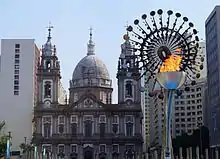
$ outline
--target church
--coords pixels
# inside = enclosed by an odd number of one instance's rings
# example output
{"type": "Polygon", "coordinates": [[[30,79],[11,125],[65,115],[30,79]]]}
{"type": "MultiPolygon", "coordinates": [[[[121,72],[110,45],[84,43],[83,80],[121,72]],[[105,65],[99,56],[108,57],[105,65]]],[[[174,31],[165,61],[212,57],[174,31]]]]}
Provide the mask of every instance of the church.
{"type": "Polygon", "coordinates": [[[138,67],[135,61],[135,57],[127,33],[124,37],[124,42],[121,46],[121,53],[118,62],[117,78],[118,86],[118,104],[112,104],[112,95],[113,91],[111,78],[105,64],[95,55],[95,45],[92,38],[92,32],[90,32],[89,41],[87,45],[87,54],[82,58],[73,71],[72,78],[69,83],[69,98],[63,103],[59,102],[59,87],[61,78],[60,63],[56,53],[56,47],[52,44],[51,29],[49,28],[49,34],[46,42],[42,47],[42,52],[41,61],[38,65],[38,70],[37,74],[38,80],[38,97],[36,106],[34,108],[33,129],[33,136],[32,143],[36,146],[39,153],[48,153],[47,158],[54,159],[58,159],[62,158],[69,159],[134,159],[141,158],[143,151],[143,138],[142,134],[143,116],[141,106],[141,81],[136,79],[140,76],[138,67]]]}

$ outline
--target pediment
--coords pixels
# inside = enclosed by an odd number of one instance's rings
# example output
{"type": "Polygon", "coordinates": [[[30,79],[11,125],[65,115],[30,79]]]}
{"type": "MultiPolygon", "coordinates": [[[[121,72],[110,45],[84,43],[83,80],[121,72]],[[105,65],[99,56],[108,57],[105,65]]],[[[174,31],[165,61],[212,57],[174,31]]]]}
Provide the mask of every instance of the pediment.
{"type": "Polygon", "coordinates": [[[93,109],[102,108],[105,104],[100,101],[91,93],[85,93],[85,94],[81,96],[77,102],[74,103],[69,107],[74,108],[78,108],[93,109]]]}

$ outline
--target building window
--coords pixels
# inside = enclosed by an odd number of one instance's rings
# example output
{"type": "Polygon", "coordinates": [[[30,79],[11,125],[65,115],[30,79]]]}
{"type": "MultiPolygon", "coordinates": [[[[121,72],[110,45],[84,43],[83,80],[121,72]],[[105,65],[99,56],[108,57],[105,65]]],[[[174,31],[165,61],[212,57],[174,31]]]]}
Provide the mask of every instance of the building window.
{"type": "Polygon", "coordinates": [[[99,144],[99,152],[101,153],[105,153],[106,151],[106,145],[105,144],[101,144],[100,146],[99,144]]]}
{"type": "Polygon", "coordinates": [[[119,116],[118,115],[114,115],[113,117],[112,126],[112,130],[114,134],[117,134],[119,131],[119,116]]]}
{"type": "Polygon", "coordinates": [[[42,121],[43,119],[43,129],[42,127],[43,132],[42,133],[43,137],[48,138],[51,136],[52,136],[52,117],[50,116],[43,116],[42,121]]]}
{"type": "Polygon", "coordinates": [[[62,116],[58,116],[58,132],[61,134],[65,133],[64,132],[65,122],[65,118],[62,114],[62,116]]]}
{"type": "Polygon", "coordinates": [[[19,90],[19,86],[14,86],[14,90],[19,90]]]}
{"type": "Polygon", "coordinates": [[[77,145],[74,144],[70,146],[70,159],[77,159],[78,158],[77,155],[78,150],[77,149],[77,145]]]}
{"type": "Polygon", "coordinates": [[[15,49],[15,53],[20,53],[20,49],[15,49]]]}
{"type": "Polygon", "coordinates": [[[126,97],[131,98],[133,96],[132,93],[132,82],[131,81],[127,81],[125,87],[125,92],[126,90],[125,94],[126,92],[126,97]]]}
{"type": "Polygon", "coordinates": [[[71,126],[71,134],[74,136],[78,135],[77,134],[77,129],[78,121],[78,117],[76,115],[72,115],[71,118],[71,122],[70,120],[71,126]]]}
{"type": "Polygon", "coordinates": [[[126,145],[126,151],[125,155],[126,153],[126,158],[129,159],[134,159],[135,155],[134,157],[134,145],[126,145]]]}
{"type": "Polygon", "coordinates": [[[19,80],[14,80],[14,84],[17,85],[19,84],[19,80]]]}
{"type": "Polygon", "coordinates": [[[92,124],[93,120],[92,122],[92,117],[88,116],[89,117],[85,117],[84,124],[84,131],[85,137],[92,137],[93,127],[93,122],[92,124]]]}
{"type": "Polygon", "coordinates": [[[73,145],[75,144],[71,145],[70,150],[71,153],[77,153],[77,145],[73,145]]]}
{"type": "Polygon", "coordinates": [[[17,58],[17,60],[20,56],[20,54],[15,54],[15,58],[17,58]]]}
{"type": "Polygon", "coordinates": [[[19,95],[19,91],[14,91],[14,95],[19,95]]]}
{"type": "Polygon", "coordinates": [[[126,116],[125,117],[125,123],[126,121],[125,125],[126,129],[125,134],[127,136],[134,136],[134,117],[132,115],[128,115],[126,116]]]}
{"type": "Polygon", "coordinates": [[[20,60],[16,59],[15,58],[15,62],[14,60],[15,64],[19,64],[20,62],[20,60]]]}
{"type": "Polygon", "coordinates": [[[14,79],[19,79],[19,75],[14,75],[14,79]]]}
{"type": "Polygon", "coordinates": [[[49,70],[51,67],[51,60],[50,62],[49,60],[45,62],[46,69],[49,70]]]}
{"type": "Polygon", "coordinates": [[[106,127],[105,129],[106,125],[106,116],[104,115],[100,115],[99,117],[100,131],[100,137],[104,137],[105,135],[105,131],[106,127]]]}
{"type": "Polygon", "coordinates": [[[20,48],[20,44],[15,44],[15,48],[20,48]]]}
{"type": "Polygon", "coordinates": [[[14,69],[19,69],[20,68],[19,65],[14,65],[14,69]]]}
{"type": "Polygon", "coordinates": [[[42,147],[42,151],[46,150],[45,151],[48,156],[49,154],[50,156],[50,154],[52,151],[52,145],[48,144],[43,144],[42,147]]]}
{"type": "Polygon", "coordinates": [[[116,152],[114,153],[119,153],[119,145],[117,144],[113,144],[112,147],[112,151],[113,153],[116,152]]]}
{"type": "Polygon", "coordinates": [[[51,82],[47,82],[49,81],[45,82],[44,89],[44,98],[51,98],[51,82]]]}
{"type": "Polygon", "coordinates": [[[19,74],[19,70],[14,70],[14,74],[18,75],[19,74]]]}
{"type": "Polygon", "coordinates": [[[59,144],[58,147],[58,155],[57,155],[59,159],[61,159],[65,157],[65,145],[63,144],[59,144]]]}

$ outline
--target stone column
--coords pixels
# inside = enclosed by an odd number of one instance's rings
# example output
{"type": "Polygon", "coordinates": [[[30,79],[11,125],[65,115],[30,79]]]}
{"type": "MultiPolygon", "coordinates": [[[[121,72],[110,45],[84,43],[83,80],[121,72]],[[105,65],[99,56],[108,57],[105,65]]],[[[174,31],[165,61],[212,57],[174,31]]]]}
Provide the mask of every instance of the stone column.
{"type": "Polygon", "coordinates": [[[186,159],[190,159],[189,155],[190,157],[189,148],[187,148],[186,151],[186,156],[187,154],[186,159]]]}
{"type": "Polygon", "coordinates": [[[189,150],[190,155],[190,159],[193,159],[192,151],[192,147],[190,147],[189,150]]]}
{"type": "Polygon", "coordinates": [[[79,133],[83,133],[83,124],[84,126],[83,122],[84,124],[83,120],[83,116],[81,115],[80,114],[78,123],[79,127],[79,133]]]}
{"type": "Polygon", "coordinates": [[[147,153],[145,153],[146,157],[146,159],[149,159],[149,154],[147,153]]]}
{"type": "Polygon", "coordinates": [[[215,159],[219,159],[219,153],[217,147],[215,150],[215,159]]]}
{"type": "Polygon", "coordinates": [[[158,159],[158,154],[156,149],[154,152],[154,159],[158,159]]]}
{"type": "Polygon", "coordinates": [[[197,145],[196,150],[196,159],[200,159],[200,155],[199,148],[197,145]]]}
{"type": "Polygon", "coordinates": [[[179,149],[179,155],[180,159],[183,159],[182,148],[181,146],[179,149]]]}
{"type": "Polygon", "coordinates": [[[205,156],[206,158],[204,159],[209,159],[209,154],[208,149],[205,149],[205,156]]]}

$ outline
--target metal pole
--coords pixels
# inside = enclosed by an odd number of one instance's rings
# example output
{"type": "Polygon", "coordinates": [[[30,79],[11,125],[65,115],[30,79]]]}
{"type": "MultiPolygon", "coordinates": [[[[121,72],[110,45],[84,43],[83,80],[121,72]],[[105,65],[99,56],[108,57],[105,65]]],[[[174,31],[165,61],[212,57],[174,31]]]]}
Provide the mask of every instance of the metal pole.
{"type": "Polygon", "coordinates": [[[27,159],[27,137],[24,137],[24,145],[25,143],[24,151],[25,155],[24,153],[25,156],[25,159],[27,159]]]}
{"type": "Polygon", "coordinates": [[[203,151],[202,138],[202,127],[200,127],[200,147],[201,151],[200,149],[201,157],[201,159],[205,158],[204,157],[203,155],[203,151]]]}
{"type": "Polygon", "coordinates": [[[173,90],[168,90],[168,100],[167,115],[166,130],[166,140],[165,155],[165,159],[171,159],[171,148],[172,146],[171,141],[172,143],[171,138],[171,126],[172,110],[172,102],[173,90]]]}
{"type": "Polygon", "coordinates": [[[11,155],[11,133],[9,130],[8,135],[7,147],[7,151],[6,158],[9,159],[10,159],[11,155]]]}

